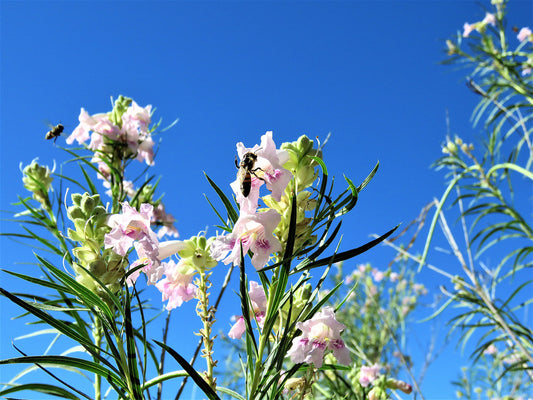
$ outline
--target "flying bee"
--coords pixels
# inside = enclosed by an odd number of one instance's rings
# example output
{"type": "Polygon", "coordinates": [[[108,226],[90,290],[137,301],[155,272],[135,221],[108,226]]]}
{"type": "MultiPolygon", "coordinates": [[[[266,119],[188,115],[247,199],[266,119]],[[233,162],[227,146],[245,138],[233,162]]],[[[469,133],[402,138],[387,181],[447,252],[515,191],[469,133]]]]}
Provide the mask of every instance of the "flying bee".
{"type": "Polygon", "coordinates": [[[247,197],[250,193],[252,181],[252,175],[259,179],[263,180],[264,179],[256,175],[256,171],[261,170],[261,168],[254,168],[256,162],[258,157],[255,153],[249,152],[244,154],[240,163],[239,164],[236,157],[235,161],[235,165],[239,170],[237,175],[237,179],[239,182],[241,191],[244,197],[247,197]]]}
{"type": "Polygon", "coordinates": [[[64,126],[61,124],[59,124],[55,126],[50,126],[51,129],[46,133],[45,138],[47,140],[54,139],[54,143],[64,130],[64,126]]]}

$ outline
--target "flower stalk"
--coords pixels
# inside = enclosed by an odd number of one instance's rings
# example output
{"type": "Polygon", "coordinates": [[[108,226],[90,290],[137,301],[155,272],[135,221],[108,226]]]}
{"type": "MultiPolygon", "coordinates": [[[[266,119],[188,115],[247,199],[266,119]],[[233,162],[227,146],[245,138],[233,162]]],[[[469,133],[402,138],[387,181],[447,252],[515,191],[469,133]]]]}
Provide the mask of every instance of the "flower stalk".
{"type": "Polygon", "coordinates": [[[202,338],[204,347],[202,350],[202,357],[206,359],[206,372],[203,374],[206,381],[213,390],[216,390],[216,379],[214,376],[214,368],[217,364],[217,361],[213,359],[213,345],[215,337],[211,337],[212,333],[212,326],[216,320],[215,321],[214,315],[216,311],[214,307],[209,306],[209,293],[208,291],[212,286],[209,280],[211,273],[201,272],[195,282],[198,287],[197,295],[198,299],[196,310],[203,323],[203,328],[200,330],[198,335],[202,338]]]}

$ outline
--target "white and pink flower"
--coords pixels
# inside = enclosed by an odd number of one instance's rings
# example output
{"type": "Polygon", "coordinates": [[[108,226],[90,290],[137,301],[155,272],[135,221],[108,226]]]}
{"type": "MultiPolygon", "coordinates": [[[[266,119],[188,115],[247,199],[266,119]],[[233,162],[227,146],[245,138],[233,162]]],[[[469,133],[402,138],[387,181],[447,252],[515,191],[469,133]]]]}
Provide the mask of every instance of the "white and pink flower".
{"type": "Polygon", "coordinates": [[[517,36],[518,40],[521,42],[525,41],[523,40],[528,40],[531,38],[532,34],[532,32],[530,28],[528,27],[524,27],[522,28],[521,28],[517,36]]]}
{"type": "Polygon", "coordinates": [[[298,322],[296,326],[302,331],[301,335],[293,339],[292,346],[287,355],[290,356],[292,362],[313,364],[316,368],[320,368],[323,363],[324,354],[326,350],[332,350],[333,354],[339,363],[343,365],[349,365],[351,361],[349,351],[340,337],[341,331],[346,327],[336,320],[333,307],[324,307],[321,311],[316,314],[310,319],[304,322],[298,322]]]}
{"type": "Polygon", "coordinates": [[[181,260],[177,265],[172,259],[171,261],[162,264],[164,270],[165,278],[155,284],[162,294],[162,301],[168,301],[166,308],[168,310],[179,307],[184,303],[196,297],[197,287],[192,283],[195,271],[188,266],[182,263],[181,260]]]}
{"type": "Polygon", "coordinates": [[[269,211],[253,214],[241,214],[230,234],[219,236],[214,240],[210,247],[211,255],[215,260],[224,262],[224,264],[232,263],[237,266],[241,261],[241,245],[244,256],[250,250],[254,253],[251,261],[256,270],[262,269],[267,263],[271,254],[281,251],[281,245],[278,239],[273,235],[273,231],[277,226],[281,220],[281,216],[274,210],[267,210],[269,211]],[[226,256],[227,252],[231,252],[230,254],[226,256]]]}
{"type": "MultiPolygon", "coordinates": [[[[265,293],[263,287],[254,281],[250,281],[250,289],[248,292],[250,299],[253,312],[258,325],[262,328],[264,323],[267,302],[265,293]]],[[[236,322],[229,331],[228,336],[233,339],[240,339],[246,330],[246,325],[243,316],[236,316],[236,322]]]]}
{"type": "Polygon", "coordinates": [[[378,364],[375,364],[371,366],[361,366],[359,374],[359,382],[361,386],[366,387],[373,383],[378,377],[379,377],[381,368],[378,364]]]}
{"type": "Polygon", "coordinates": [[[259,189],[265,182],[267,187],[272,193],[272,197],[277,201],[279,201],[287,185],[292,178],[292,173],[281,166],[289,159],[288,151],[277,149],[272,137],[272,131],[267,131],[261,138],[261,144],[250,148],[245,147],[242,142],[237,143],[237,152],[240,160],[242,160],[245,154],[252,152],[258,156],[254,166],[255,173],[250,177],[252,178],[250,194],[245,198],[240,189],[240,183],[238,179],[230,184],[235,194],[237,201],[241,207],[241,212],[252,213],[258,208],[259,189]]]}

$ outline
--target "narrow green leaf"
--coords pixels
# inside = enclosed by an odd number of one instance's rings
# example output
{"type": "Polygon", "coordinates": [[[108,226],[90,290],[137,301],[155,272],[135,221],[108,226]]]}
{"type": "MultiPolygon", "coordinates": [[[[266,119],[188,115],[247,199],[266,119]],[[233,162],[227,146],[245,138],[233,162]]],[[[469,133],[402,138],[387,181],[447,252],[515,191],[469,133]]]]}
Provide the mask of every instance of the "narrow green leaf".
{"type": "Polygon", "coordinates": [[[161,342],[155,340],[153,341],[165,350],[180,364],[201,390],[207,395],[210,400],[221,400],[215,392],[190,364],[180,355],[174,350],[165,344],[161,342]]]}
{"type": "Polygon", "coordinates": [[[223,203],[226,209],[228,216],[233,223],[237,221],[239,216],[237,212],[234,208],[230,201],[224,193],[206,173],[204,173],[209,183],[213,188],[223,203]]]}
{"type": "Polygon", "coordinates": [[[48,355],[46,356],[27,356],[0,360],[0,365],[15,364],[38,364],[42,366],[63,367],[72,367],[94,373],[105,378],[115,389],[127,387],[124,381],[112,371],[99,364],[89,360],[63,356],[56,356],[48,355]]]}
{"type": "Polygon", "coordinates": [[[302,267],[298,267],[294,269],[291,273],[296,273],[305,270],[318,267],[325,265],[331,264],[353,258],[354,257],[367,251],[381,242],[391,235],[398,227],[398,225],[383,235],[357,248],[353,249],[343,252],[334,254],[330,257],[325,258],[311,262],[302,267]]]}
{"type": "Polygon", "coordinates": [[[68,391],[62,388],[53,385],[37,383],[29,383],[27,384],[23,384],[17,385],[7,389],[0,391],[0,396],[5,396],[9,394],[14,393],[21,391],[28,390],[62,398],[75,400],[79,400],[79,397],[68,391]]]}

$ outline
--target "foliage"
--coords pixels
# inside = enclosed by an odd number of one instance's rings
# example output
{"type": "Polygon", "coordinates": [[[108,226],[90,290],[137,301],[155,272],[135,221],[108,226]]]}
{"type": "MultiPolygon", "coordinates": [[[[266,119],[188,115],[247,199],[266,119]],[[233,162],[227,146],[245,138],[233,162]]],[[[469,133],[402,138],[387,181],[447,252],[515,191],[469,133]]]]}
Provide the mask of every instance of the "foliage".
{"type": "Polygon", "coordinates": [[[124,399],[162,398],[162,384],[174,378],[185,377],[175,397],[180,397],[188,376],[209,399],[217,399],[223,394],[239,399],[280,398],[296,378],[302,396],[311,389],[325,355],[329,370],[345,369],[350,362],[350,352],[340,335],[344,326],[335,319],[334,308],[324,306],[334,291],[320,299],[321,287],[333,264],[350,259],[368,250],[390,236],[395,228],[368,243],[346,251],[338,251],[339,218],[353,210],[360,193],[377,171],[377,165],[358,187],[346,178],[347,188],[338,195],[329,179],[321,149],[305,136],[276,148],[270,131],[261,137],[261,144],[249,149],[239,142],[236,149],[241,160],[238,178],[232,185],[234,196],[229,196],[207,176],[208,181],[223,204],[225,211],[215,209],[223,234],[207,238],[202,232],[187,240],[160,240],[166,235],[177,236],[173,217],[167,214],[160,198],[155,197],[159,181],[143,173],[129,181],[135,160],[152,167],[155,157],[153,136],[158,126],[151,124],[151,106],[141,107],[131,99],[119,96],[110,112],[90,115],[82,108],[79,118],[80,124],[67,139],[67,145],[77,141],[83,148],[64,148],[80,169],[83,183],[65,174],[53,175],[49,168],[34,162],[23,170],[23,182],[31,197],[20,199],[21,212],[16,215],[24,233],[6,234],[48,248],[58,262],[36,254],[41,277],[12,271],[3,271],[32,284],[50,290],[53,294],[37,298],[31,292],[14,294],[2,287],[1,294],[22,308],[29,324],[48,324],[51,329],[42,329],[31,335],[37,337],[53,331],[58,338],[70,339],[72,346],[62,354],[27,355],[20,349],[20,357],[0,360],[0,364],[30,364],[28,368],[18,375],[0,392],[3,396],[22,391],[35,391],[65,398],[93,398],[114,397],[124,399]],[[215,376],[217,362],[213,349],[215,312],[227,282],[222,284],[219,297],[213,304],[210,291],[214,286],[209,277],[219,261],[229,265],[228,278],[234,265],[240,269],[240,300],[242,317],[233,335],[244,335],[246,350],[240,359],[245,388],[239,393],[218,385],[215,376]],[[203,326],[199,333],[206,370],[197,369],[166,342],[170,315],[161,341],[148,334],[150,322],[158,317],[144,295],[140,276],[159,289],[169,311],[192,299],[197,302],[196,312],[203,326]],[[71,383],[70,371],[94,374],[92,395],[71,383]],[[56,380],[56,386],[45,383],[21,383],[19,379],[37,367],[56,380]],[[107,207],[103,202],[101,192],[91,177],[96,172],[112,201],[107,207]],[[184,369],[166,371],[164,360],[166,352],[184,369]],[[62,190],[66,181],[81,189],[67,197],[62,190]],[[265,184],[271,194],[261,196],[260,188],[265,184]],[[246,255],[251,256],[252,271],[246,264],[246,255]],[[312,281],[314,271],[319,271],[320,279],[312,281]]]}
{"type": "MultiPolygon", "coordinates": [[[[422,257],[416,258],[421,266],[425,265],[449,279],[453,289],[442,287],[442,293],[449,298],[433,316],[439,315],[445,308],[452,307],[458,311],[450,321],[451,328],[460,330],[463,348],[471,341],[477,341],[472,351],[474,366],[489,348],[496,345],[513,361],[501,370],[496,380],[516,378],[522,374],[520,392],[526,394],[533,381],[533,332],[527,322],[527,308],[531,301],[531,286],[530,271],[532,266],[533,236],[530,215],[531,205],[529,197],[533,175],[531,168],[533,149],[531,144],[533,95],[531,67],[533,62],[533,37],[528,27],[509,29],[505,17],[506,1],[492,1],[493,8],[483,20],[472,24],[465,22],[463,34],[447,42],[449,63],[458,64],[469,69],[467,84],[481,99],[473,114],[474,124],[484,120],[485,135],[480,145],[467,144],[457,135],[453,139],[448,137],[443,149],[444,156],[435,163],[436,169],[447,171],[448,186],[436,206],[422,257]],[[438,225],[459,267],[459,274],[427,263],[429,250],[438,225]],[[449,211],[457,214],[460,226],[458,233],[450,227],[445,216],[448,205],[449,211]],[[457,235],[463,235],[464,245],[458,243],[457,235]]],[[[492,372],[484,377],[490,382],[494,376],[492,372]]]]}

